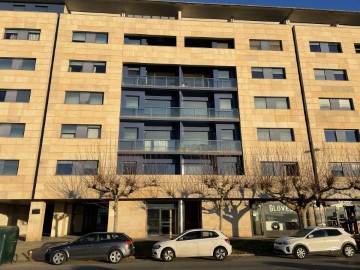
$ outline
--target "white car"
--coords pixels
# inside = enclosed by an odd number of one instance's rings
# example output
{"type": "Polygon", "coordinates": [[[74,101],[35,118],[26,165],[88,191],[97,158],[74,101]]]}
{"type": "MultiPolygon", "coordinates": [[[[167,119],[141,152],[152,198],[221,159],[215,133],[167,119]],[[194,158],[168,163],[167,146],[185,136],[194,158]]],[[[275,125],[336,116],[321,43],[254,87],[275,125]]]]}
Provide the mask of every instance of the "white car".
{"type": "Polygon", "coordinates": [[[185,232],[174,239],[155,243],[152,249],[152,257],[155,259],[159,259],[168,262],[172,261],[176,257],[198,257],[213,256],[217,260],[223,260],[232,253],[232,247],[229,238],[220,231],[216,230],[194,229],[185,232]]]}
{"type": "Polygon", "coordinates": [[[301,259],[305,258],[308,253],[338,253],[342,252],[345,257],[352,257],[356,253],[357,247],[355,239],[341,228],[327,227],[308,227],[301,230],[291,236],[279,238],[275,240],[274,247],[275,251],[287,254],[293,254],[296,258],[301,259]]]}

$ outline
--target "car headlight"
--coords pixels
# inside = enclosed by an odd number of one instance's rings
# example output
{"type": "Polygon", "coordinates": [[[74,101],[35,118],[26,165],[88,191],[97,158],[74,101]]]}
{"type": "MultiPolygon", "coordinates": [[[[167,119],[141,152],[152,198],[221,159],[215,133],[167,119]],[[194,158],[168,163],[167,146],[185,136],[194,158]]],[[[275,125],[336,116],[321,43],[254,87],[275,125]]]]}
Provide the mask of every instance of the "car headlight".
{"type": "Polygon", "coordinates": [[[292,244],[291,243],[291,241],[286,241],[281,244],[286,245],[292,244]]]}
{"type": "Polygon", "coordinates": [[[153,246],[153,249],[159,249],[161,246],[162,245],[156,244],[153,246]]]}

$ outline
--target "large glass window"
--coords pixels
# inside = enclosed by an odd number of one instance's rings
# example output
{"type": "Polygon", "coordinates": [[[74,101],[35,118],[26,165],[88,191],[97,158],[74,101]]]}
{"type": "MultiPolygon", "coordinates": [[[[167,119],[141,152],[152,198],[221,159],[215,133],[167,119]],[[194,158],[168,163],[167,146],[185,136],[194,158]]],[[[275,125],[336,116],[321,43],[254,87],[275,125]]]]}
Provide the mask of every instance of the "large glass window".
{"type": "Polygon", "coordinates": [[[134,128],[129,127],[125,128],[124,129],[124,139],[129,140],[137,140],[138,138],[138,128],[134,128]]]}
{"type": "Polygon", "coordinates": [[[265,230],[275,232],[275,231],[294,230],[298,230],[300,229],[298,217],[295,211],[292,210],[286,206],[278,202],[268,202],[263,204],[264,213],[265,219],[265,230]]]}
{"type": "Polygon", "coordinates": [[[73,34],[72,41],[75,42],[90,43],[107,44],[108,42],[108,33],[104,33],[86,32],[73,32],[73,34]]]}
{"type": "Polygon", "coordinates": [[[35,41],[39,40],[40,36],[40,30],[21,29],[6,29],[4,35],[4,39],[15,40],[30,40],[35,41]]]}
{"type": "Polygon", "coordinates": [[[323,110],[353,110],[353,106],[352,99],[347,99],[329,98],[319,98],[320,109],[323,110]]]}
{"type": "Polygon", "coordinates": [[[347,81],[348,79],[346,70],[342,70],[324,69],[314,69],[314,72],[315,80],[336,80],[347,81]]]}
{"type": "Polygon", "coordinates": [[[98,166],[98,161],[58,161],[57,164],[56,175],[92,175],[97,174],[98,166]]]}
{"type": "Polygon", "coordinates": [[[35,59],[11,58],[0,58],[0,70],[35,70],[36,59],[35,61],[35,59]]]}
{"type": "Polygon", "coordinates": [[[125,104],[126,108],[138,108],[139,106],[139,96],[126,96],[125,99],[125,104]]]}
{"type": "Polygon", "coordinates": [[[310,42],[310,51],[313,52],[319,52],[336,53],[340,53],[342,52],[341,45],[340,43],[330,42],[310,42]]]}
{"type": "Polygon", "coordinates": [[[30,90],[10,90],[0,89],[0,102],[19,102],[28,103],[30,98],[30,90]]]}
{"type": "Polygon", "coordinates": [[[251,39],[250,42],[250,49],[253,50],[259,50],[276,51],[282,51],[282,42],[279,40],[257,40],[251,39]]]}
{"type": "Polygon", "coordinates": [[[100,92],[83,92],[67,91],[65,95],[65,104],[84,104],[101,105],[103,104],[103,100],[104,94],[100,92]]]}
{"type": "Polygon", "coordinates": [[[358,130],[332,130],[328,129],[330,130],[324,130],[326,143],[327,142],[358,142],[359,140],[359,135],[358,130]]]}

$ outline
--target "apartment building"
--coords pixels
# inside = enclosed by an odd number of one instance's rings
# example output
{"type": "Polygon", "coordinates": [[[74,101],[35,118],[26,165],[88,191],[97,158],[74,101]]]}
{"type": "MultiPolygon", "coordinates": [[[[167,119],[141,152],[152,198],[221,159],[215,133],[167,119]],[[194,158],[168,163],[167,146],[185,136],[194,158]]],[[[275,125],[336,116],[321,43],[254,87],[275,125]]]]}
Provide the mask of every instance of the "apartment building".
{"type": "MultiPolygon", "coordinates": [[[[252,150],[267,146],[273,149],[287,145],[295,156],[308,155],[314,159],[325,145],[336,148],[332,171],[337,176],[345,175],[349,170],[359,175],[360,167],[358,161],[349,162],[345,154],[358,148],[360,121],[359,111],[360,103],[360,13],[354,12],[316,10],[140,0],[87,1],[83,0],[45,1],[0,1],[0,225],[18,225],[28,241],[37,240],[43,235],[59,236],[97,231],[113,230],[113,202],[93,192],[81,190],[78,175],[96,172],[101,161],[87,154],[95,146],[111,149],[111,161],[117,163],[119,175],[133,173],[155,177],[159,184],[159,188],[137,193],[120,200],[118,220],[121,230],[133,237],[177,234],[186,229],[197,228],[219,228],[219,211],[209,206],[217,198],[189,196],[189,192],[165,192],[186,179],[192,181],[192,176],[216,169],[220,173],[246,176],[252,174],[252,168],[247,165],[252,150]]],[[[286,234],[299,227],[296,213],[270,198],[249,190],[238,190],[228,198],[231,203],[225,212],[223,230],[227,235],[241,236],[286,234]]],[[[360,217],[359,194],[354,191],[348,195],[335,195],[323,206],[313,209],[323,213],[323,224],[344,218],[353,210],[360,217]]],[[[264,171],[299,171],[298,164],[290,160],[264,163],[264,171]]]]}

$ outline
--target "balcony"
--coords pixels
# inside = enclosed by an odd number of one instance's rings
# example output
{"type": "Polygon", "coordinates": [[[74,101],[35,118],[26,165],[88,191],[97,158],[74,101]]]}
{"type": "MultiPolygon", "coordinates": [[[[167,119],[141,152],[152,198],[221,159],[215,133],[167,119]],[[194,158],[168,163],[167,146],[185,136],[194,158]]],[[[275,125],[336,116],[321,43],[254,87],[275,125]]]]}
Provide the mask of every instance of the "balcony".
{"type": "Polygon", "coordinates": [[[141,151],[148,152],[146,151],[157,152],[187,152],[185,153],[194,152],[227,152],[225,153],[241,152],[241,141],[210,140],[206,141],[192,140],[133,140],[119,139],[119,151],[141,151]]]}
{"type": "Polygon", "coordinates": [[[238,109],[225,110],[221,110],[213,108],[194,108],[160,107],[154,107],[150,108],[121,108],[121,117],[132,118],[137,117],[142,118],[146,117],[147,118],[183,118],[206,119],[218,119],[222,120],[226,119],[235,120],[239,120],[239,113],[238,109]]]}
{"type": "Polygon", "coordinates": [[[236,79],[232,78],[223,78],[215,79],[211,78],[195,77],[177,77],[155,76],[130,76],[128,77],[124,77],[122,83],[123,86],[144,87],[152,87],[175,88],[205,88],[210,89],[214,88],[219,89],[237,89],[237,83],[236,79]]]}

